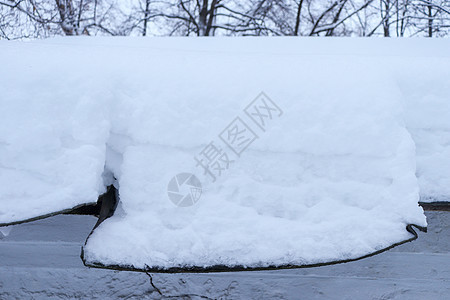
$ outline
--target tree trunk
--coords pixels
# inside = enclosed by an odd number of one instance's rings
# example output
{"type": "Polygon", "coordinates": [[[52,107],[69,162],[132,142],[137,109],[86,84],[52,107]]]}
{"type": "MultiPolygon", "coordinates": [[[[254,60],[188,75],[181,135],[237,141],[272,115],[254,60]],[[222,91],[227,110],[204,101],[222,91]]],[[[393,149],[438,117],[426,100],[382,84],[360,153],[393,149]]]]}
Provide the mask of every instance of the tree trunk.
{"type": "Polygon", "coordinates": [[[390,23],[389,25],[390,19],[389,15],[390,13],[390,0],[382,0],[383,3],[384,1],[384,13],[385,11],[383,25],[384,32],[384,36],[386,37],[390,37],[390,23]]]}
{"type": "Polygon", "coordinates": [[[205,36],[207,36],[211,35],[211,32],[213,33],[212,35],[214,35],[214,31],[210,31],[212,30],[214,18],[215,18],[215,14],[217,2],[217,0],[213,0],[209,11],[207,14],[208,18],[208,20],[206,28],[205,36]]]}
{"type": "Polygon", "coordinates": [[[432,7],[430,4],[428,7],[427,5],[428,11],[428,37],[432,37],[433,33],[433,20],[432,11],[432,7]]]}
{"type": "Polygon", "coordinates": [[[301,13],[303,2],[303,0],[300,0],[297,11],[295,27],[294,31],[294,35],[297,36],[298,36],[300,23],[301,17],[301,13]]]}
{"type": "Polygon", "coordinates": [[[201,36],[205,36],[207,32],[207,26],[208,6],[208,0],[203,0],[203,3],[201,7],[199,7],[199,21],[198,26],[199,24],[198,35],[201,36]]]}
{"type": "Polygon", "coordinates": [[[144,17],[143,30],[142,35],[145,36],[147,35],[147,27],[149,14],[149,10],[150,0],[146,0],[145,6],[144,17]]]}
{"type": "MultiPolygon", "coordinates": [[[[63,31],[65,35],[69,36],[76,35],[78,34],[78,30],[77,30],[74,18],[74,12],[72,2],[71,0],[55,0],[60,18],[61,19],[60,26],[63,31]]],[[[80,17],[81,19],[81,14],[80,17]]]]}

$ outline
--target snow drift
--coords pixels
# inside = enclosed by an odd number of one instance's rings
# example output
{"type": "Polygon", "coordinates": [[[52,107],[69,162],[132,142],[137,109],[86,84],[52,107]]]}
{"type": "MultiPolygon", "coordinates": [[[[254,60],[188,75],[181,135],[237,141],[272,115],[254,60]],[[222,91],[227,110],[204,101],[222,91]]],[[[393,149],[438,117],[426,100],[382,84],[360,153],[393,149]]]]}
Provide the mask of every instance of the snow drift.
{"type": "MultiPolygon", "coordinates": [[[[242,267],[253,268],[311,265],[359,258],[412,238],[406,227],[410,224],[426,226],[425,216],[417,203],[419,199],[414,138],[418,146],[417,169],[422,198],[447,196],[448,168],[431,168],[446,157],[433,151],[448,151],[448,127],[445,119],[450,67],[447,41],[326,40],[292,39],[95,39],[77,38],[18,43],[1,43],[0,162],[0,224],[6,225],[72,208],[95,200],[113,180],[108,174],[113,174],[120,194],[119,210],[92,233],[84,247],[83,258],[87,265],[134,269],[175,270],[242,267]],[[176,205],[169,199],[170,181],[179,174],[194,174],[200,183],[194,205],[176,205]],[[424,108],[439,103],[444,109],[424,108]],[[426,78],[420,76],[427,67],[426,78]]],[[[194,195],[189,189],[178,192],[194,195]]]]}

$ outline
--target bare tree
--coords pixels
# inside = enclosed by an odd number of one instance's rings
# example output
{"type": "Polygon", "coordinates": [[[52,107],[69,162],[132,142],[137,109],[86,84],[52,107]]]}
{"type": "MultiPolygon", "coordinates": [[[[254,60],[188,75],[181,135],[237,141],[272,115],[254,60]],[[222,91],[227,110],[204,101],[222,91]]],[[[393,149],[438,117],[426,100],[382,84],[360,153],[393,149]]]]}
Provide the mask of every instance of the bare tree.
{"type": "MultiPolygon", "coordinates": [[[[90,35],[92,31],[95,33],[101,32],[111,35],[117,35],[112,29],[105,25],[110,22],[113,18],[114,11],[112,5],[107,4],[100,0],[56,0],[52,1],[38,0],[0,0],[0,11],[2,18],[5,18],[5,11],[10,16],[10,20],[15,20],[13,27],[20,26],[24,31],[19,34],[15,34],[12,30],[10,34],[16,38],[29,37],[43,37],[61,34],[68,35],[90,35]]],[[[4,24],[3,31],[6,27],[4,24]]]]}
{"type": "Polygon", "coordinates": [[[165,22],[169,30],[169,35],[178,34],[185,35],[189,35],[193,34],[199,36],[206,36],[213,35],[215,26],[214,22],[220,0],[205,0],[201,1],[197,0],[178,0],[176,1],[167,1],[154,11],[156,12],[152,14],[147,13],[145,26],[147,26],[147,20],[152,19],[163,19],[165,22]]]}
{"type": "Polygon", "coordinates": [[[449,34],[450,25],[450,1],[446,0],[411,0],[410,4],[409,17],[410,18],[409,27],[412,36],[424,34],[426,36],[430,37],[449,34]]]}
{"type": "Polygon", "coordinates": [[[209,36],[215,35],[219,33],[222,35],[265,35],[270,32],[275,33],[275,30],[266,25],[265,21],[269,19],[267,14],[271,11],[274,2],[282,0],[251,1],[215,0],[179,0],[175,1],[166,1],[165,5],[158,7],[155,13],[150,15],[153,20],[160,19],[164,20],[169,35],[186,35],[209,36]]]}
{"type": "MultiPolygon", "coordinates": [[[[352,18],[371,4],[374,0],[368,0],[364,1],[358,6],[349,6],[349,9],[346,9],[346,5],[351,1],[343,0],[339,0],[331,3],[313,22],[313,26],[309,35],[311,36],[318,35],[324,31],[329,36],[334,35],[336,28],[344,25],[344,23],[352,18]]],[[[342,35],[346,35],[344,31],[342,35]]]]}
{"type": "Polygon", "coordinates": [[[422,35],[430,37],[449,35],[450,31],[450,0],[223,0],[131,0],[127,1],[113,0],[0,0],[0,38],[10,39],[23,38],[43,38],[58,35],[178,35],[192,36],[237,35],[347,36],[351,35],[368,36],[378,35],[387,37],[395,35],[400,37],[422,35]]]}

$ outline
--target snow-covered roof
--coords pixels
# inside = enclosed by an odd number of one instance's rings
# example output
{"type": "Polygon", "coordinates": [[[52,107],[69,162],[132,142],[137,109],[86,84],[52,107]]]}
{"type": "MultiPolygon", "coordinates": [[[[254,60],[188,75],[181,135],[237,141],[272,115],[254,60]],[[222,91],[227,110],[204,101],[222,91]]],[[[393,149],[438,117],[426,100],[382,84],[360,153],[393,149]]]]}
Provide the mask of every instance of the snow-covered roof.
{"type": "Polygon", "coordinates": [[[397,40],[350,40],[275,38],[192,39],[174,38],[145,39],[78,38],[37,41],[28,43],[2,42],[0,85],[1,94],[0,129],[0,224],[17,222],[53,213],[95,201],[111,180],[104,174],[114,174],[121,201],[115,214],[94,231],[84,247],[83,258],[87,265],[135,269],[171,270],[193,268],[206,269],[219,266],[253,268],[319,264],[358,258],[411,238],[406,225],[427,226],[422,210],[418,205],[420,184],[422,198],[444,198],[450,194],[447,185],[450,175],[442,159],[449,150],[448,97],[450,86],[449,41],[397,40]]]}

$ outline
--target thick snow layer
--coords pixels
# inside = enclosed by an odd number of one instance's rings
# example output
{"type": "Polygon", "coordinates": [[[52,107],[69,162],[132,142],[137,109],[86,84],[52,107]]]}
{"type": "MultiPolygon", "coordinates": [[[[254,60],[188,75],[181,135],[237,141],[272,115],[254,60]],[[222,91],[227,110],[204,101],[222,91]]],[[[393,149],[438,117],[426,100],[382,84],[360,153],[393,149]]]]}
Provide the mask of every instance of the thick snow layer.
{"type": "MultiPolygon", "coordinates": [[[[158,268],[217,265],[259,267],[271,265],[319,263],[360,257],[412,237],[405,229],[407,224],[427,225],[418,204],[419,190],[415,174],[415,145],[405,126],[413,127],[415,120],[403,115],[411,111],[433,122],[437,120],[421,107],[408,104],[410,89],[419,89],[416,104],[432,93],[432,88],[448,81],[448,77],[433,85],[422,85],[421,73],[426,66],[442,75],[449,74],[448,41],[423,41],[271,39],[85,39],[59,39],[26,43],[1,43],[1,64],[0,169],[3,186],[0,193],[0,223],[8,223],[50,213],[95,200],[104,189],[103,170],[111,171],[117,179],[121,202],[117,213],[95,230],[83,250],[87,264],[148,266],[158,268]],[[176,207],[167,196],[168,184],[175,175],[186,172],[194,174],[201,180],[202,193],[198,203],[189,207],[176,207]],[[232,162],[214,180],[194,161],[212,141],[232,162]],[[223,142],[236,117],[246,124],[255,140],[238,156],[223,142]],[[263,91],[273,111],[260,110],[273,116],[260,127],[243,111],[263,91]]],[[[422,172],[421,183],[425,184],[428,174],[439,177],[444,186],[448,174],[442,168],[435,172],[422,172]]]]}
{"type": "Polygon", "coordinates": [[[418,71],[410,74],[405,74],[403,78],[398,81],[405,101],[406,113],[405,112],[407,126],[416,144],[417,174],[420,187],[421,201],[427,202],[440,201],[450,201],[450,66],[447,60],[435,59],[437,60],[429,60],[429,65],[425,65],[419,69],[421,74],[420,80],[415,81],[413,76],[417,76],[418,71]],[[443,64],[443,68],[433,68],[437,64],[443,64]]]}
{"type": "Polygon", "coordinates": [[[88,79],[88,75],[78,72],[68,57],[66,63],[61,48],[54,47],[49,51],[44,47],[33,44],[16,44],[2,43],[0,47],[0,89],[1,93],[0,104],[0,224],[5,223],[17,222],[68,209],[86,203],[96,202],[99,194],[104,191],[101,175],[104,169],[105,153],[105,142],[109,131],[108,120],[100,117],[104,111],[105,93],[100,93],[88,79]]]}

